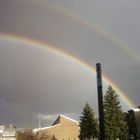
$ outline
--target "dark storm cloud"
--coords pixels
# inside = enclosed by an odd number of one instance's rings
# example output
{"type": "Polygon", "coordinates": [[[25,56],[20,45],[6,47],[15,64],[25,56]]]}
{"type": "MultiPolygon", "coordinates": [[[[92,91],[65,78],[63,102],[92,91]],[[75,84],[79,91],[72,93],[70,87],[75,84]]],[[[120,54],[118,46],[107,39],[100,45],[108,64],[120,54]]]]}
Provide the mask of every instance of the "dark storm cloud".
{"type": "MultiPolygon", "coordinates": [[[[76,14],[117,36],[122,40],[127,43],[130,48],[135,50],[139,56],[139,46],[140,42],[139,38],[140,30],[139,23],[140,25],[139,14],[139,1],[123,0],[113,1],[109,0],[105,1],[97,1],[89,0],[85,2],[84,0],[76,1],[66,1],[62,0],[58,1],[53,0],[49,1],[45,1],[21,0],[22,1],[14,0],[13,1],[7,0],[0,0],[0,32],[15,34],[44,42],[48,42],[61,50],[63,50],[77,57],[93,66],[98,62],[103,63],[103,71],[107,77],[113,80],[118,86],[121,89],[129,96],[136,105],[140,105],[139,98],[140,98],[139,91],[140,75],[139,71],[140,65],[136,58],[128,54],[126,50],[116,44],[99,32],[95,31],[76,20],[76,14]]],[[[95,86],[95,82],[93,77],[88,75],[75,65],[64,61],[64,60],[53,55],[48,54],[45,50],[36,49],[24,44],[15,44],[3,42],[1,40],[0,49],[0,90],[1,94],[0,95],[2,104],[7,103],[16,108],[13,114],[17,114],[19,116],[17,112],[24,109],[25,114],[31,114],[29,118],[31,119],[31,116],[35,116],[39,113],[45,113],[46,111],[51,114],[58,112],[78,112],[86,100],[92,102],[90,96],[96,93],[95,86]],[[88,97],[86,94],[88,88],[88,97]],[[65,107],[63,104],[69,104],[65,107]]],[[[1,110],[3,110],[5,105],[1,105],[1,110]]],[[[2,111],[6,114],[9,110],[7,106],[7,111],[2,111]]],[[[20,119],[17,122],[19,123],[20,119]]]]}

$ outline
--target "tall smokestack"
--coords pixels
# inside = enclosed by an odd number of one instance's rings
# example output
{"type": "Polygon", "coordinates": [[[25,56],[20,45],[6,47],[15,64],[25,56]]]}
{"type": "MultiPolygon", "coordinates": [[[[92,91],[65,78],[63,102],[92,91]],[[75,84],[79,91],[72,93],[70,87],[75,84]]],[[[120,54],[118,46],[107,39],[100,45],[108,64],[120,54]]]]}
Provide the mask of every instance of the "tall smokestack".
{"type": "Polygon", "coordinates": [[[97,81],[97,87],[98,97],[98,101],[99,115],[99,122],[100,136],[100,140],[105,140],[104,124],[104,115],[103,104],[103,100],[102,85],[102,76],[101,65],[102,64],[98,63],[96,65],[97,81]]]}

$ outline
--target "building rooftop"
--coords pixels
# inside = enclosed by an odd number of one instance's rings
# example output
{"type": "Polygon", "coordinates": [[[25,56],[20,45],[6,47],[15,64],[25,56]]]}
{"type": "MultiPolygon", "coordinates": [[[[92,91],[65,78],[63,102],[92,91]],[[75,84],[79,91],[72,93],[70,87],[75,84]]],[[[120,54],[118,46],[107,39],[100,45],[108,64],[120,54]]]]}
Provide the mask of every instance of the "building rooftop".
{"type": "Polygon", "coordinates": [[[61,123],[62,118],[66,119],[77,124],[79,124],[79,122],[75,120],[61,114],[60,114],[51,126],[39,128],[36,128],[32,131],[35,132],[45,130],[55,127],[60,125],[61,123]]]}

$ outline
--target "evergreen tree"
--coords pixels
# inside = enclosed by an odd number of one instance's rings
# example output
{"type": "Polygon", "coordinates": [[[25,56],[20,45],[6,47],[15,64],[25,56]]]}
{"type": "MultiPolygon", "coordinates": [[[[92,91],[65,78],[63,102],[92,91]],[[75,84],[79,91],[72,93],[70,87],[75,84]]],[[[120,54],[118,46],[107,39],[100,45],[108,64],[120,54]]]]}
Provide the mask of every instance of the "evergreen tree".
{"type": "Polygon", "coordinates": [[[97,119],[95,119],[94,113],[92,109],[88,103],[86,103],[85,107],[83,109],[82,115],[80,117],[80,134],[79,136],[80,140],[88,140],[98,137],[98,123],[97,119]]]}
{"type": "Polygon", "coordinates": [[[111,86],[109,86],[107,91],[104,97],[104,108],[105,124],[105,134],[106,140],[116,140],[118,138],[120,140],[127,140],[127,124],[125,120],[125,116],[121,108],[120,102],[119,100],[119,96],[116,92],[111,86]]]}

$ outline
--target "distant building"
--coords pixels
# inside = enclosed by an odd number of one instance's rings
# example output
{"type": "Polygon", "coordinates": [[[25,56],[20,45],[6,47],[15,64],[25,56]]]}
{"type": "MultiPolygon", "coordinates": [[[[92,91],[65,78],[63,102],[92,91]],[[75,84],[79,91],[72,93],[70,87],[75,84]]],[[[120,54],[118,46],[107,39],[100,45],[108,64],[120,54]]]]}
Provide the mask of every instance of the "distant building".
{"type": "Polygon", "coordinates": [[[3,134],[5,126],[4,125],[0,125],[0,136],[3,134]]]}
{"type": "Polygon", "coordinates": [[[34,129],[34,132],[42,135],[43,136],[49,137],[47,138],[49,139],[50,137],[50,140],[54,139],[61,140],[79,140],[78,135],[79,137],[79,125],[78,121],[76,121],[63,115],[59,115],[59,116],[54,122],[51,126],[47,127],[45,127],[38,129],[34,129]]]}
{"type": "Polygon", "coordinates": [[[7,127],[3,125],[0,125],[0,140],[16,140],[16,127],[12,125],[11,125],[7,127]]]}

